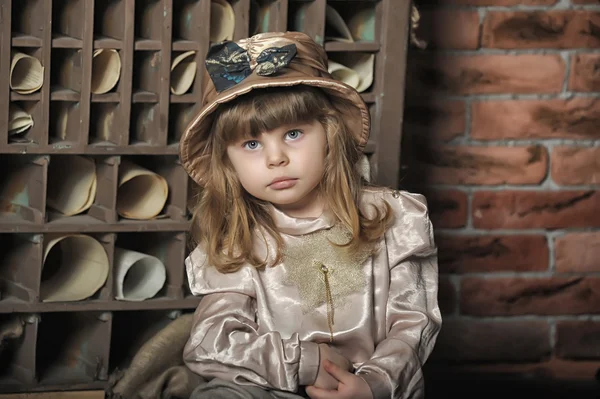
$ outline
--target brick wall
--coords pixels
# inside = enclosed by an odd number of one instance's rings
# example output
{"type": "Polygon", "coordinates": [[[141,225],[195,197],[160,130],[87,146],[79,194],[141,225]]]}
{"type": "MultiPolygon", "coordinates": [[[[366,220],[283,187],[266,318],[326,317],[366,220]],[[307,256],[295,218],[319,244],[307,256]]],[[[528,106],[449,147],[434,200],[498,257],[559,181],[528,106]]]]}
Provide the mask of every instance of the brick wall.
{"type": "Polygon", "coordinates": [[[446,321],[430,363],[458,370],[521,373],[576,380],[594,380],[600,367],[600,135],[600,0],[416,0],[422,16],[418,37],[428,42],[427,50],[410,49],[403,143],[401,187],[427,194],[440,250],[440,301],[446,321]]]}

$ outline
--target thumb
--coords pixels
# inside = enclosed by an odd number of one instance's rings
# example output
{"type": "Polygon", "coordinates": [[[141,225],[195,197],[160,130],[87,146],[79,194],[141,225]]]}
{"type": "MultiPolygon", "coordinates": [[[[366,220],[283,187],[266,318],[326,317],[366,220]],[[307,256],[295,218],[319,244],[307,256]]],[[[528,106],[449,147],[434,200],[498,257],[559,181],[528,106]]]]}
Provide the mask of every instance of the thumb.
{"type": "Polygon", "coordinates": [[[333,377],[341,383],[345,383],[349,380],[347,379],[352,377],[352,374],[345,370],[344,370],[334,363],[328,360],[325,360],[324,365],[325,370],[333,377]]]}

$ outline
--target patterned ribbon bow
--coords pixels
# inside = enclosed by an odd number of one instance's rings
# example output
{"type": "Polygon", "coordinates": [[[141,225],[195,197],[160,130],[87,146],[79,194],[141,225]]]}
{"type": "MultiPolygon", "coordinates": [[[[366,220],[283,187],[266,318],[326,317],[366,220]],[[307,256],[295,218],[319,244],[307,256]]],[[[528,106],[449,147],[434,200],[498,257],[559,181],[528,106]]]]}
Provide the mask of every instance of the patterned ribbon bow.
{"type": "Polygon", "coordinates": [[[251,68],[250,58],[247,51],[232,41],[226,41],[212,46],[207,55],[205,63],[206,67],[217,92],[221,92],[241,82],[254,71],[261,76],[267,76],[272,75],[288,65],[296,54],[297,50],[294,44],[287,45],[282,47],[273,47],[263,50],[256,59],[256,66],[251,68]]]}

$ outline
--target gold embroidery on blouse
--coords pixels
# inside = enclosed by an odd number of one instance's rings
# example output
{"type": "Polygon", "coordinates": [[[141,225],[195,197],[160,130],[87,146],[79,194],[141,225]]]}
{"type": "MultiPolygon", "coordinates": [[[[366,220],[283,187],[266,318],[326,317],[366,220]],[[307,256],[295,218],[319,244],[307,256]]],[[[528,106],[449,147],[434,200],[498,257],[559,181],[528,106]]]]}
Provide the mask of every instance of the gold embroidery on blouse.
{"type": "Polygon", "coordinates": [[[348,303],[343,299],[364,287],[366,278],[362,265],[372,253],[371,248],[365,248],[352,255],[346,248],[336,246],[331,243],[342,244],[349,242],[351,234],[341,226],[337,225],[327,230],[322,230],[302,236],[299,240],[295,240],[287,244],[283,252],[286,271],[284,279],[284,284],[296,286],[300,297],[302,310],[305,314],[313,311],[325,304],[327,308],[327,317],[330,334],[330,341],[333,341],[334,312],[348,303]]]}

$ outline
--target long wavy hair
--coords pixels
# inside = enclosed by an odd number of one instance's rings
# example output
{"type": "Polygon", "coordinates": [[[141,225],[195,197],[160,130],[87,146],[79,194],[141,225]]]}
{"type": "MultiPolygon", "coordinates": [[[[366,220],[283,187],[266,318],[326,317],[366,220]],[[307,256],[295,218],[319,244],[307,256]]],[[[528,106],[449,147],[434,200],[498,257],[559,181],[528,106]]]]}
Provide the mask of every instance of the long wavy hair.
{"type": "Polygon", "coordinates": [[[237,271],[243,264],[248,263],[259,269],[278,264],[282,259],[283,242],[270,215],[268,203],[250,195],[243,188],[227,155],[227,146],[245,137],[258,137],[261,132],[273,130],[283,125],[316,120],[322,124],[326,133],[327,149],[324,174],[319,189],[326,206],[352,235],[351,240],[344,245],[348,251],[357,251],[376,242],[384,235],[392,218],[389,205],[385,202],[383,210],[374,206],[374,215],[370,218],[359,209],[360,189],[368,184],[361,176],[357,166],[361,153],[326,94],[319,89],[304,85],[285,88],[272,88],[255,90],[219,107],[214,117],[209,139],[205,149],[206,153],[211,155],[209,170],[203,187],[199,190],[193,212],[191,234],[192,246],[201,245],[206,253],[208,264],[225,273],[237,271]],[[257,256],[253,251],[253,242],[257,228],[275,239],[277,245],[275,258],[270,262],[257,256]]]}

